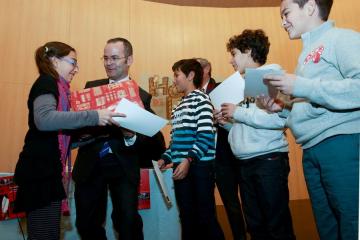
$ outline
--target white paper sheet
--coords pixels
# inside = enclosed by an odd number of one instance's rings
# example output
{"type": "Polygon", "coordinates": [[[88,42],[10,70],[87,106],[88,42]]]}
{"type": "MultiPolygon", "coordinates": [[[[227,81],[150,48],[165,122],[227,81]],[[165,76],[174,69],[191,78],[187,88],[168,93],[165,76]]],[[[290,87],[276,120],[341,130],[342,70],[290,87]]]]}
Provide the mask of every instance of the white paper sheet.
{"type": "Polygon", "coordinates": [[[240,73],[236,71],[236,72],[226,79],[209,94],[211,101],[213,104],[215,109],[219,109],[221,108],[221,104],[226,103],[230,103],[237,104],[240,102],[244,99],[244,89],[245,85],[244,80],[241,76],[240,73]]]}
{"type": "Polygon", "coordinates": [[[161,190],[164,197],[166,203],[168,207],[171,207],[172,204],[170,199],[169,196],[166,184],[165,183],[161,170],[159,168],[157,161],[152,160],[152,162],[154,169],[156,177],[160,185],[161,190]]]}
{"type": "Polygon", "coordinates": [[[118,104],[115,109],[116,112],[123,113],[127,116],[125,117],[114,117],[113,119],[119,123],[121,127],[123,127],[135,132],[151,137],[163,128],[167,123],[169,121],[147,111],[136,104],[130,101],[125,98],[123,98],[118,104]]]}
{"type": "Polygon", "coordinates": [[[270,64],[272,65],[266,65],[262,67],[258,68],[249,68],[245,69],[245,86],[244,95],[247,97],[254,97],[262,95],[272,96],[277,94],[277,93],[276,89],[271,88],[267,88],[269,87],[263,83],[263,79],[265,75],[270,74],[282,75],[284,72],[279,65],[275,64],[270,64]],[[276,93],[273,92],[275,89],[276,93]]]}

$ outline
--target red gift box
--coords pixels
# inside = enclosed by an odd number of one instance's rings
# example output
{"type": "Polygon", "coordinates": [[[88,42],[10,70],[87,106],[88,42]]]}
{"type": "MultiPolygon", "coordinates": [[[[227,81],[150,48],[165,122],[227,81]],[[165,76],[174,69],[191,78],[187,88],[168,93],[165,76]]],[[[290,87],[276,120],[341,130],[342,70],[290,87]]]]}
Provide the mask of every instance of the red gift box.
{"type": "Polygon", "coordinates": [[[0,220],[3,220],[15,218],[19,217],[20,218],[25,217],[25,213],[15,213],[13,212],[14,206],[14,202],[16,198],[17,186],[14,182],[13,179],[13,175],[11,174],[0,174],[0,199],[1,207],[0,216],[0,220]]]}
{"type": "Polygon", "coordinates": [[[99,86],[71,92],[70,101],[71,107],[73,111],[79,111],[92,110],[103,109],[116,106],[119,101],[123,98],[125,98],[132,102],[136,103],[143,108],[143,104],[140,97],[139,92],[139,88],[137,84],[134,80],[129,80],[123,82],[111,84],[103,85],[99,86]]]}

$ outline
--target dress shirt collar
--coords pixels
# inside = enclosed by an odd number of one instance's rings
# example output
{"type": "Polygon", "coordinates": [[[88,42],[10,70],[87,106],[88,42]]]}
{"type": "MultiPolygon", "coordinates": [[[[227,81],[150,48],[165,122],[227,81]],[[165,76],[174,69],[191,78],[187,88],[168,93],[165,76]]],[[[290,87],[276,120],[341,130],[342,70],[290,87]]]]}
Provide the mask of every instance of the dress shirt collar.
{"type": "Polygon", "coordinates": [[[130,78],[128,74],[125,78],[118,80],[109,79],[109,84],[118,83],[130,80],[130,78]]]}
{"type": "Polygon", "coordinates": [[[201,87],[201,91],[205,93],[207,92],[207,88],[210,81],[210,78],[205,85],[201,87]]]}

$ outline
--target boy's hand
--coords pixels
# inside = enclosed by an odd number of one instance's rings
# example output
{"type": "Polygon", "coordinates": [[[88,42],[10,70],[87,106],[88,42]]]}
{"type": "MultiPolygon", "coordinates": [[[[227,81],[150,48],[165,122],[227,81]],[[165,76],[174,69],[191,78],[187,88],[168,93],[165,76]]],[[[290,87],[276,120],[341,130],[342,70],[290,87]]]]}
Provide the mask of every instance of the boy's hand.
{"type": "Polygon", "coordinates": [[[164,171],[172,167],[173,165],[173,163],[167,164],[166,166],[165,161],[166,160],[161,159],[157,161],[159,168],[161,171],[164,171]]]}
{"type": "Polygon", "coordinates": [[[229,119],[233,118],[234,113],[236,108],[236,105],[231,103],[223,103],[221,106],[221,112],[223,117],[227,119],[229,119]]]}
{"type": "Polygon", "coordinates": [[[190,166],[190,162],[186,159],[185,159],[177,166],[173,174],[173,179],[176,180],[180,180],[186,177],[188,173],[190,166]]]}
{"type": "Polygon", "coordinates": [[[219,110],[215,109],[213,110],[214,122],[215,124],[219,124],[223,125],[227,123],[228,121],[228,120],[224,118],[222,112],[219,110]]]}
{"type": "Polygon", "coordinates": [[[284,103],[281,100],[272,98],[268,96],[267,96],[262,95],[257,97],[257,103],[258,107],[266,110],[270,113],[282,112],[280,111],[282,111],[284,107],[284,103]]]}
{"type": "Polygon", "coordinates": [[[291,95],[293,94],[293,90],[296,78],[296,75],[292,74],[277,75],[269,74],[263,77],[265,78],[263,80],[264,84],[274,87],[282,93],[286,95],[291,95]]]}

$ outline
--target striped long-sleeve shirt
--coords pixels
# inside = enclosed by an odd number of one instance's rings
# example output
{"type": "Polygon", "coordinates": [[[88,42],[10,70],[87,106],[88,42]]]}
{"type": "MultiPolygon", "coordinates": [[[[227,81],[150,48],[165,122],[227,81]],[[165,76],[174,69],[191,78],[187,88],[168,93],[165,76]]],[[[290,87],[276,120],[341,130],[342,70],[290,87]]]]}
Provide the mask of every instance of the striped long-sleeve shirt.
{"type": "Polygon", "coordinates": [[[171,161],[175,163],[181,162],[186,158],[190,158],[195,161],[207,161],[215,159],[215,132],[213,124],[213,107],[207,95],[198,90],[195,90],[184,97],[177,107],[172,112],[172,117],[171,121],[172,125],[171,136],[171,142],[169,147],[161,157],[167,162],[171,161]]]}

